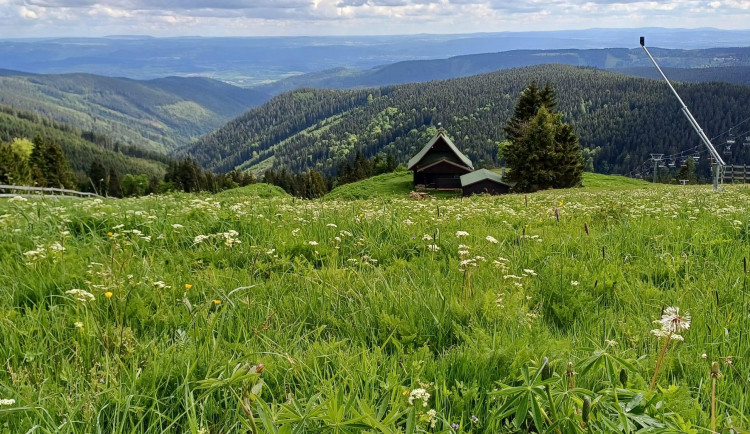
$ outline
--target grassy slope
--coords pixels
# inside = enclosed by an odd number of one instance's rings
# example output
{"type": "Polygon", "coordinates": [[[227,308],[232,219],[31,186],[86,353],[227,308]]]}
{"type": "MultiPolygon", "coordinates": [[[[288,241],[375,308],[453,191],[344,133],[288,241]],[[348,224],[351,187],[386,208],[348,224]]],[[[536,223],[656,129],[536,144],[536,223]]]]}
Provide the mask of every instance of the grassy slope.
{"type": "MultiPolygon", "coordinates": [[[[17,400],[0,411],[0,425],[9,432],[56,431],[64,423],[70,432],[187,432],[205,428],[218,432],[248,430],[228,385],[238,392],[258,380],[243,374],[249,365],[264,363],[262,398],[272,406],[265,416],[270,423],[295,425],[300,432],[326,432],[342,420],[371,424],[370,408],[396,414],[384,423],[390,432],[404,431],[410,411],[417,411],[416,424],[428,432],[426,410],[436,409],[437,429],[448,433],[452,422],[460,425],[458,432],[512,432],[497,415],[508,398],[491,394],[518,381],[522,370],[549,356],[557,375],[552,392],[573,423],[565,432],[580,432],[580,408],[565,391],[567,362],[575,363],[575,386],[594,390],[593,432],[613,432],[599,423],[609,405],[607,373],[600,367],[583,370],[592,354],[607,354],[616,379],[622,359],[628,359],[629,389],[653,396],[646,390],[662,344],[649,333],[664,306],[675,305],[692,313],[692,326],[669,348],[661,374],[650,414],[666,424],[674,412],[697,427],[709,427],[709,362],[731,354],[739,376],[726,366],[717,391],[719,431],[728,429],[727,413],[735,427],[749,427],[747,393],[742,377],[748,372],[747,276],[741,265],[750,243],[750,189],[733,185],[717,195],[707,186],[546,191],[528,195],[478,196],[463,200],[439,199],[441,216],[423,202],[405,199],[350,201],[299,201],[287,197],[259,198],[260,185],[216,196],[179,194],[116,201],[61,203],[0,201],[0,340],[0,398],[17,400]],[[408,405],[408,391],[423,387],[431,394],[424,407],[408,405]],[[97,300],[82,303],[65,293],[75,287],[92,292],[97,300]],[[280,405],[293,397],[306,417],[281,411],[280,405]],[[468,257],[477,263],[467,275],[461,262],[468,257]],[[429,248],[438,232],[438,250],[429,248]],[[196,245],[196,235],[210,237],[196,245]],[[62,256],[55,243],[66,246],[62,256]]],[[[631,392],[618,391],[627,402],[636,403],[631,392]]]]}
{"type": "MultiPolygon", "coordinates": [[[[325,199],[340,199],[344,200],[365,199],[379,197],[403,197],[413,190],[412,172],[397,172],[376,176],[359,182],[338,186],[325,196],[325,199]]],[[[620,176],[606,175],[591,173],[584,173],[583,186],[587,188],[627,188],[648,186],[652,184],[643,181],[620,176]]],[[[439,196],[448,197],[455,194],[439,192],[439,196]]]]}
{"type": "Polygon", "coordinates": [[[257,197],[265,199],[272,198],[289,197],[289,195],[280,187],[264,183],[258,183],[242,187],[226,190],[215,195],[214,197],[218,199],[239,199],[247,197],[257,197]]]}

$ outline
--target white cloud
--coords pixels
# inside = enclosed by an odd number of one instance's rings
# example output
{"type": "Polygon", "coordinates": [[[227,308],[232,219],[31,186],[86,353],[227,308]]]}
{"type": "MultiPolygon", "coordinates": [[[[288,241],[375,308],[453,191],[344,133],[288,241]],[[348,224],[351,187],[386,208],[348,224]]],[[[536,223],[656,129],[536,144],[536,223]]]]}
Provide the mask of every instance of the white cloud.
{"type": "Polygon", "coordinates": [[[19,9],[19,16],[24,19],[32,20],[39,19],[38,14],[34,11],[30,9],[25,6],[21,6],[19,9]]]}
{"type": "Polygon", "coordinates": [[[378,0],[56,0],[0,0],[0,37],[48,35],[103,35],[115,33],[149,33],[159,36],[186,35],[373,34],[396,33],[450,33],[484,31],[557,30],[574,28],[655,26],[664,27],[714,27],[747,29],[750,16],[750,0],[666,0],[378,0]],[[19,24],[17,17],[26,19],[19,24]]]}

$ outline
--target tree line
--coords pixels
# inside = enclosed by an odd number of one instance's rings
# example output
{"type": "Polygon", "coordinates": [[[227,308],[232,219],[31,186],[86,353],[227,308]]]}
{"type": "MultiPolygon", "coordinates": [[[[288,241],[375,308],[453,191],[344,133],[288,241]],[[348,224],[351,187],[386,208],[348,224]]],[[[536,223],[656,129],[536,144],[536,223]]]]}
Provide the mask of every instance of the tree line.
{"type": "Polygon", "coordinates": [[[256,179],[253,175],[235,170],[225,174],[215,174],[200,167],[195,160],[188,158],[181,161],[170,161],[163,176],[150,176],[144,173],[123,173],[113,165],[101,160],[93,160],[86,172],[85,179],[77,179],[62,148],[56,141],[47,139],[40,135],[36,135],[33,140],[17,138],[8,142],[0,142],[0,184],[74,189],[93,192],[102,196],[119,197],[131,197],[173,191],[196,192],[204,191],[215,192],[256,183],[256,179]]]}
{"type": "Polygon", "coordinates": [[[392,154],[385,155],[381,153],[370,159],[366,158],[362,152],[357,152],[354,158],[340,163],[338,169],[338,176],[330,176],[316,170],[310,169],[300,173],[294,173],[285,168],[266,170],[263,175],[263,181],[280,187],[293,196],[308,199],[312,199],[322,197],[332,189],[338,186],[359,181],[373,176],[392,172],[397,169],[396,159],[392,154]]]}

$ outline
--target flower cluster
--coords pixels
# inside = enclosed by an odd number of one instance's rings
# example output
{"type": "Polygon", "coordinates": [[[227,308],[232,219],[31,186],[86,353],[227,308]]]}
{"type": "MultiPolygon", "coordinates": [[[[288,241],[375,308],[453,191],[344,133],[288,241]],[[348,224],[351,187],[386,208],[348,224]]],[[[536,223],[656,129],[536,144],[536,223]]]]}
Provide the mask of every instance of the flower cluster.
{"type": "Polygon", "coordinates": [[[417,388],[412,390],[409,394],[408,401],[410,405],[414,405],[414,401],[422,401],[422,406],[427,407],[429,399],[431,395],[425,389],[421,388],[417,388]]]}
{"type": "Polygon", "coordinates": [[[73,289],[66,291],[66,294],[72,295],[75,299],[81,302],[95,301],[95,296],[87,291],[79,289],[73,289]]]}

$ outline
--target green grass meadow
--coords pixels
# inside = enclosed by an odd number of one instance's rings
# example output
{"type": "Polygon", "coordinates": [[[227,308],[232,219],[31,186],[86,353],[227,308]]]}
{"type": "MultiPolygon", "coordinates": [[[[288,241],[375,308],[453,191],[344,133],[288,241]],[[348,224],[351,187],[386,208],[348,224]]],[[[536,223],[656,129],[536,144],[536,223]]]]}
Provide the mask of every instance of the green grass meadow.
{"type": "Polygon", "coordinates": [[[518,195],[408,200],[401,173],[339,188],[320,201],[295,200],[274,187],[259,184],[211,196],[181,194],[117,200],[13,199],[0,201],[0,433],[142,433],[475,432],[711,432],[712,388],[715,382],[716,432],[746,432],[750,427],[750,330],[747,259],[750,254],[750,188],[732,185],[715,194],[709,186],[659,186],[588,174],[583,188],[518,195]],[[649,385],[665,341],[650,333],[667,306],[677,306],[692,317],[690,328],[667,345],[653,391],[649,385]],[[718,362],[721,378],[710,377],[711,362],[718,362]]]}

